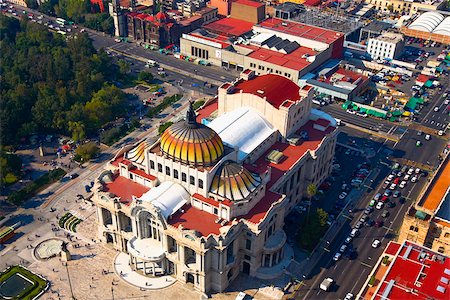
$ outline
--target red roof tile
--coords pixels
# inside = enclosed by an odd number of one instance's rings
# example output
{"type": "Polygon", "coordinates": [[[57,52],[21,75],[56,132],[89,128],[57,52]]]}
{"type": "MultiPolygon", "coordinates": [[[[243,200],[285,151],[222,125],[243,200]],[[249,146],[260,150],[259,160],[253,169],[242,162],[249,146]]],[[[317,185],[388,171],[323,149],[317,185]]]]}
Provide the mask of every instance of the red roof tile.
{"type": "Polygon", "coordinates": [[[450,290],[448,285],[440,281],[442,277],[450,279],[450,275],[446,275],[444,272],[445,269],[450,269],[450,259],[441,254],[436,253],[424,247],[407,242],[401,246],[399,254],[395,257],[386,273],[383,281],[379,286],[374,299],[416,299],[422,300],[429,299],[450,299],[450,290]],[[395,282],[391,289],[386,295],[386,298],[382,297],[391,279],[395,282]],[[444,258],[443,262],[432,259],[434,255],[439,255],[444,258]],[[404,258],[405,253],[410,245],[413,247],[408,256],[404,258]],[[444,293],[438,291],[436,287],[441,286],[445,288],[444,293]],[[424,259],[419,256],[426,253],[428,254],[428,258],[424,259]]]}
{"type": "Polygon", "coordinates": [[[157,179],[156,177],[150,174],[148,174],[145,172],[139,169],[133,169],[129,171],[131,172],[129,173],[132,173],[142,177],[150,180],[153,181],[157,179]]]}
{"type": "Polygon", "coordinates": [[[202,202],[212,205],[216,207],[219,207],[220,202],[221,203],[226,206],[230,206],[232,205],[231,201],[226,199],[223,201],[218,201],[214,199],[205,197],[200,194],[196,193],[195,193],[191,196],[194,198],[202,202]]]}
{"type": "Polygon", "coordinates": [[[330,126],[323,132],[313,128],[314,121],[309,121],[298,131],[307,131],[309,139],[308,141],[304,141],[298,145],[292,145],[278,142],[273,145],[253,164],[245,164],[245,167],[250,171],[260,174],[265,172],[271,166],[271,180],[268,184],[268,188],[275,184],[286,172],[290,170],[295,163],[309,150],[316,150],[326,135],[334,131],[335,127],[330,126]],[[267,161],[265,157],[273,150],[277,150],[282,152],[284,156],[283,160],[277,164],[267,161]]]}
{"type": "Polygon", "coordinates": [[[201,123],[201,120],[210,116],[214,111],[218,110],[218,100],[216,99],[215,98],[212,102],[198,111],[197,112],[197,119],[196,117],[197,122],[201,123]]]}
{"type": "Polygon", "coordinates": [[[119,166],[119,162],[120,163],[127,165],[131,164],[131,162],[123,157],[124,156],[120,156],[115,159],[115,160],[111,162],[111,164],[117,167],[119,166]]]}
{"type": "Polygon", "coordinates": [[[330,44],[334,42],[343,36],[343,33],[309,25],[301,23],[289,21],[288,20],[273,18],[269,18],[259,23],[258,27],[259,26],[272,29],[281,32],[317,41],[325,43],[330,44]]]}
{"type": "Polygon", "coordinates": [[[254,24],[251,22],[241,20],[233,18],[224,18],[204,25],[202,27],[213,32],[227,36],[240,36],[247,32],[251,31],[254,24]]]}
{"type": "Polygon", "coordinates": [[[401,245],[401,244],[394,242],[391,241],[388,245],[384,252],[385,253],[389,255],[396,255],[396,254],[399,249],[401,245]]]}
{"type": "Polygon", "coordinates": [[[150,188],[144,186],[122,176],[117,176],[113,182],[107,183],[105,185],[106,189],[104,190],[115,195],[120,198],[120,202],[129,205],[132,200],[132,196],[140,197],[146,192],[150,190],[150,188]]]}
{"type": "Polygon", "coordinates": [[[189,205],[185,205],[177,212],[171,216],[168,220],[168,224],[178,228],[179,225],[182,225],[184,229],[195,230],[199,232],[203,236],[207,236],[210,234],[218,234],[220,233],[219,229],[223,226],[215,222],[217,216],[204,211],[202,211],[189,205]]]}
{"type": "Polygon", "coordinates": [[[296,71],[299,71],[311,64],[306,58],[301,58],[306,54],[313,56],[317,53],[312,49],[305,47],[300,47],[288,54],[283,53],[259,47],[253,46],[252,48],[254,51],[247,56],[249,57],[271,63],[276,65],[281,66],[292,69],[296,71]]]}
{"type": "Polygon", "coordinates": [[[424,83],[429,80],[429,77],[423,74],[419,74],[416,80],[417,82],[421,82],[424,83]]]}
{"type": "Polygon", "coordinates": [[[278,109],[282,103],[286,100],[290,100],[295,101],[300,100],[299,90],[300,90],[299,86],[290,80],[284,77],[278,75],[270,74],[265,75],[257,76],[250,80],[246,81],[242,81],[235,84],[235,88],[234,93],[238,93],[241,91],[245,93],[253,94],[261,97],[261,98],[266,97],[266,101],[270,103],[273,106],[278,109]],[[263,93],[257,92],[259,91],[263,91],[263,93]]]}
{"type": "Polygon", "coordinates": [[[271,205],[280,199],[281,199],[282,195],[268,191],[266,191],[266,193],[264,197],[250,210],[250,212],[245,215],[240,217],[241,219],[245,219],[253,223],[257,224],[264,218],[268,211],[271,205]]]}

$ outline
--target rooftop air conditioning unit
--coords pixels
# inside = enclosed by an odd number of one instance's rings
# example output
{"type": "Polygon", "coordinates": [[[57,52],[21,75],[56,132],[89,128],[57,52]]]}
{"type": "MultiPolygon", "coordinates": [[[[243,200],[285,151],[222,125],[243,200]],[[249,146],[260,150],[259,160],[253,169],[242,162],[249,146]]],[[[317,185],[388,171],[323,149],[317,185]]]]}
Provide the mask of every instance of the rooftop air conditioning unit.
{"type": "Polygon", "coordinates": [[[286,26],[289,25],[285,22],[282,22],[281,24],[282,26],[286,26]]]}
{"type": "Polygon", "coordinates": [[[262,94],[264,94],[264,91],[262,90],[257,90],[257,93],[262,94]]]}

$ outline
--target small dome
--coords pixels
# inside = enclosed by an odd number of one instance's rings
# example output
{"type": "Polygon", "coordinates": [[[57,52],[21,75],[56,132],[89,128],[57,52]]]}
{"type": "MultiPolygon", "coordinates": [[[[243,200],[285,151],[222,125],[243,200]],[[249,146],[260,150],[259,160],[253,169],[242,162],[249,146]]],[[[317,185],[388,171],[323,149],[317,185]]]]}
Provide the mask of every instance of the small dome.
{"type": "Polygon", "coordinates": [[[214,176],[210,188],[210,192],[232,201],[236,201],[244,199],[258,187],[261,183],[261,179],[259,175],[252,173],[245,168],[243,166],[231,161],[226,161],[219,167],[214,176]]]}
{"type": "Polygon", "coordinates": [[[191,103],[190,108],[188,111],[186,121],[179,122],[169,127],[162,135],[160,144],[160,148],[164,155],[176,161],[179,161],[189,165],[198,166],[210,166],[217,162],[222,156],[224,151],[224,147],[221,139],[215,131],[204,125],[196,122],[196,117],[191,103]]]}

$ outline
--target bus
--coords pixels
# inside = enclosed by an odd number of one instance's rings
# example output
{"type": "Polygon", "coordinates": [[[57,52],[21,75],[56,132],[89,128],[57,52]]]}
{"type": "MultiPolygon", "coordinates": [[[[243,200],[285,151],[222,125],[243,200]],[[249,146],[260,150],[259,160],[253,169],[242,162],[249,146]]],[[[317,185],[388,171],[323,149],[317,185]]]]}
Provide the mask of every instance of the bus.
{"type": "Polygon", "coordinates": [[[68,23],[67,22],[66,20],[61,18],[57,18],[56,21],[56,23],[60,25],[64,25],[68,23]]]}

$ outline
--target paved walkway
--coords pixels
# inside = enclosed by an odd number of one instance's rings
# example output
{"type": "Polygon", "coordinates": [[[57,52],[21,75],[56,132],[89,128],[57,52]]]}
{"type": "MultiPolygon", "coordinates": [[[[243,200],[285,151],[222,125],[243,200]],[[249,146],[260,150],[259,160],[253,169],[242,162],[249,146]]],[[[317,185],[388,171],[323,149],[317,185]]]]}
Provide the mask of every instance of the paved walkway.
{"type": "Polygon", "coordinates": [[[123,280],[129,284],[143,289],[154,290],[165,288],[175,283],[177,281],[171,276],[148,277],[140,274],[132,270],[129,264],[129,255],[122,252],[116,256],[114,262],[114,270],[117,275],[123,280]]]}

